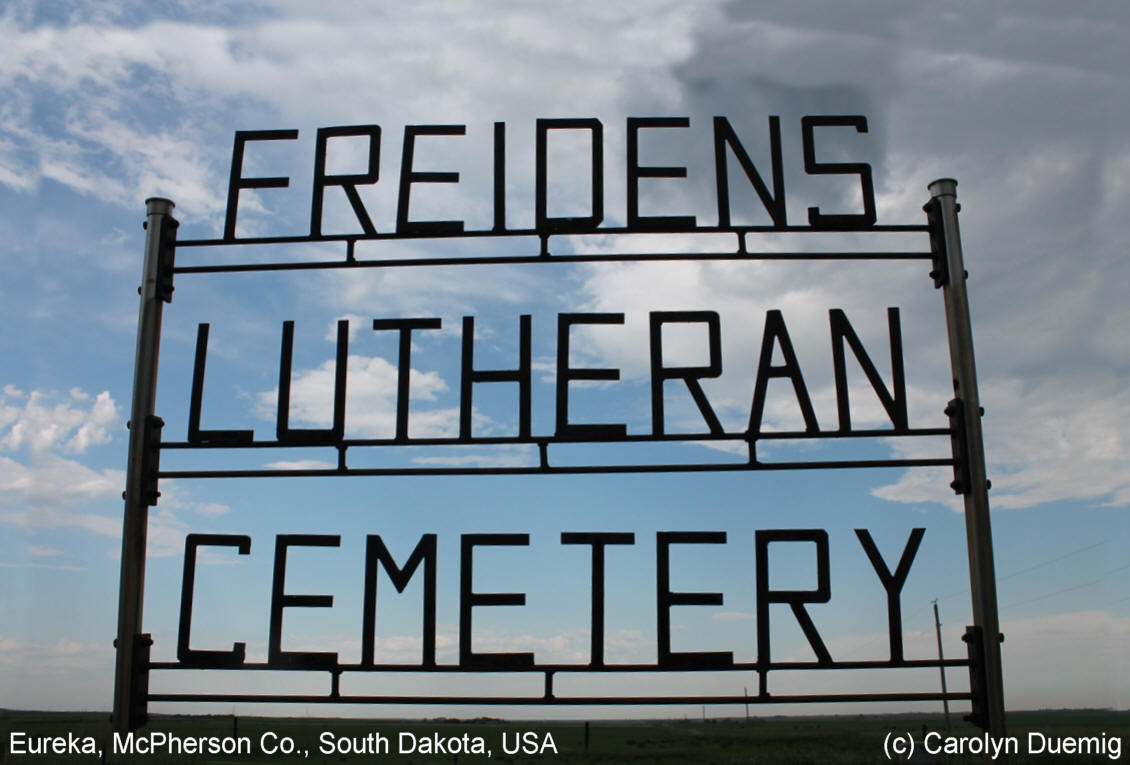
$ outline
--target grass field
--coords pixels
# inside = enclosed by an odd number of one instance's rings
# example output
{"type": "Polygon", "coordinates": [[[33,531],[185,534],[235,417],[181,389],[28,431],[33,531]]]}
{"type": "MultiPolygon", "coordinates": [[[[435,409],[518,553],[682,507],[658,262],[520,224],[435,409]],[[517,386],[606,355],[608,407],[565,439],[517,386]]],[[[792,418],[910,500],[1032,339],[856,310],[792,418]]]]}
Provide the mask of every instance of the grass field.
{"type": "MultiPolygon", "coordinates": [[[[946,735],[941,715],[878,715],[736,719],[563,722],[480,720],[395,721],[213,716],[157,716],[139,734],[164,733],[190,742],[204,736],[204,753],[174,753],[167,744],[155,747],[161,751],[129,754],[113,754],[107,714],[0,711],[0,762],[9,763],[244,763],[329,763],[379,761],[408,765],[420,763],[524,762],[583,763],[885,763],[884,741],[889,734],[912,733],[918,750],[912,762],[986,762],[992,758],[978,755],[927,755],[921,751],[923,735],[930,730],[946,735]],[[58,737],[60,747],[66,737],[101,748],[104,759],[97,754],[17,754],[39,747],[42,737],[58,737]],[[243,740],[251,751],[229,754],[207,752],[208,743],[235,745],[243,740]],[[475,744],[477,738],[490,754],[454,751],[475,744]],[[293,741],[294,753],[262,751],[288,746],[287,737],[293,741]],[[441,752],[433,742],[437,737],[444,744],[441,752]]],[[[1106,763],[1122,761],[1121,744],[1130,739],[1130,712],[1082,710],[1010,713],[1008,734],[1020,740],[1020,754],[1009,756],[1009,763],[1106,763]],[[1087,754],[1027,753],[1028,731],[1042,733],[1045,742],[1088,736],[1103,746],[1102,752],[1087,754]]],[[[979,737],[980,731],[954,717],[952,736],[979,737]]],[[[944,739],[934,735],[932,748],[941,747],[944,739]]]]}

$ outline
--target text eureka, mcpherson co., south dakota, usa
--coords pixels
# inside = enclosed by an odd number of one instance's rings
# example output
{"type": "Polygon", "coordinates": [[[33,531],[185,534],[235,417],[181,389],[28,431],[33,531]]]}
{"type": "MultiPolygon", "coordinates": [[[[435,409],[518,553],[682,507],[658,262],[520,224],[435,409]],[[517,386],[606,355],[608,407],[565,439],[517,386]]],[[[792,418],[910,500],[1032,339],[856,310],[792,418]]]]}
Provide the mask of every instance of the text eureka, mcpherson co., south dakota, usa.
{"type": "MultiPolygon", "coordinates": [[[[113,755],[162,755],[181,756],[204,755],[287,755],[308,756],[310,751],[305,742],[274,731],[266,731],[254,739],[248,736],[185,736],[160,730],[147,733],[114,733],[111,742],[113,755]]],[[[389,754],[451,755],[468,754],[492,756],[493,749],[484,735],[400,731],[390,736],[375,730],[361,735],[344,735],[324,730],[317,737],[317,752],[322,755],[389,754]]],[[[60,755],[88,755],[103,757],[103,751],[95,736],[78,736],[70,732],[63,735],[45,736],[30,735],[22,731],[11,731],[7,742],[9,754],[24,756],[60,755]]],[[[558,750],[552,733],[528,730],[498,731],[500,749],[505,754],[557,754],[558,750]]]]}

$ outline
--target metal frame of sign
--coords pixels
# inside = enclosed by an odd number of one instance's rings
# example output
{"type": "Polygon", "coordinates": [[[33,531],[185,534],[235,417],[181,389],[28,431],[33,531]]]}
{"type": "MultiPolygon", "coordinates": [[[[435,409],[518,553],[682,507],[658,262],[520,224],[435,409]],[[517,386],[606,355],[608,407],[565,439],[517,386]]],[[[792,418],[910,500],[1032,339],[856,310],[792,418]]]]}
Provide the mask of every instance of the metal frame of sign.
{"type": "MultiPolygon", "coordinates": [[[[293,138],[292,131],[237,132],[224,238],[177,241],[171,200],[147,199],[146,245],[137,341],[124,514],[113,720],[116,731],[126,732],[146,723],[148,701],[445,704],[596,705],[799,703],[841,701],[971,701],[972,720],[996,736],[1005,733],[999,632],[984,452],[964,267],[957,222],[956,181],[942,178],[930,184],[925,225],[875,225],[873,205],[863,216],[822,216],[810,209],[810,226],[730,226],[728,212],[717,226],[699,227],[678,218],[650,219],[645,227],[597,228],[599,219],[549,219],[539,207],[536,229],[506,229],[496,190],[496,228],[473,232],[434,223],[399,226],[397,233],[376,233],[349,183],[372,182],[376,175],[327,177],[344,188],[365,232],[359,234],[321,235],[320,194],[316,185],[311,235],[249,238],[235,237],[235,209],[239,189],[286,185],[279,178],[240,179],[243,140],[293,138]],[[713,654],[673,654],[680,659],[656,664],[605,664],[597,636],[603,631],[603,546],[625,542],[613,534],[562,534],[562,542],[593,545],[593,652],[589,664],[544,664],[505,662],[462,661],[450,666],[426,660],[420,665],[310,661],[247,663],[236,652],[189,651],[183,598],[192,591],[196,547],[207,543],[243,547],[246,536],[190,535],[186,548],[179,662],[150,661],[151,637],[141,631],[148,507],[156,504],[161,478],[312,476],[696,472],[952,465],[955,492],[964,496],[974,625],[967,629],[968,658],[908,661],[902,654],[897,592],[887,600],[892,624],[890,661],[835,661],[817,649],[816,662],[774,662],[762,651],[757,662],[712,661],[713,654]],[[201,431],[199,427],[208,327],[201,324],[194,369],[189,438],[184,442],[162,441],[160,420],[154,412],[163,303],[171,300],[175,274],[565,262],[726,260],[929,260],[935,285],[943,291],[955,397],[947,408],[948,428],[912,429],[896,420],[894,429],[854,430],[842,421],[840,430],[724,433],[712,418],[695,376],[684,368],[662,369],[652,352],[652,379],[684,379],[711,432],[678,436],[664,433],[662,405],[653,410],[653,434],[637,436],[591,424],[566,426],[558,396],[558,433],[537,437],[529,434],[529,318],[523,316],[518,370],[475,370],[464,352],[464,389],[476,382],[513,381],[526,386],[518,436],[474,437],[467,422],[455,438],[408,438],[407,390],[402,390],[394,438],[346,439],[338,417],[326,432],[287,429],[288,395],[280,383],[279,440],[253,440],[250,431],[201,431]],[[970,692],[775,695],[768,692],[767,676],[776,670],[964,667],[970,670],[970,692]],[[697,671],[756,671],[761,684],[756,695],[594,697],[557,695],[553,678],[564,673],[697,671]],[[340,679],[347,672],[512,672],[543,675],[544,692],[536,697],[380,696],[341,694],[340,679]],[[549,449],[557,443],[740,440],[748,445],[747,460],[712,463],[626,465],[553,463],[549,449]],[[952,454],[939,458],[769,462],[758,459],[757,443],[766,439],[950,436],[952,454]],[[149,672],[200,668],[252,670],[304,669],[329,673],[326,694],[150,693],[149,672]],[[512,467],[350,467],[348,450],[376,447],[465,445],[536,444],[537,463],[512,467]],[[274,448],[319,445],[337,449],[338,465],[327,469],[160,470],[160,452],[167,450],[274,448]],[[675,254],[552,254],[553,236],[595,232],[603,234],[664,233],[733,234],[734,250],[675,254]],[[760,252],[747,249],[747,234],[829,232],[918,232],[929,235],[930,250],[905,252],[760,252]],[[458,240],[477,237],[527,237],[540,241],[539,253],[526,256],[449,256],[412,259],[358,259],[354,250],[358,241],[412,238],[458,240]],[[341,242],[344,257],[334,261],[175,265],[175,249],[271,244],[341,242]]],[[[401,589],[423,561],[433,567],[424,590],[434,598],[434,535],[426,535],[410,560],[400,568],[383,547],[376,556],[401,589]]],[[[893,576],[865,532],[856,532],[888,592],[905,575],[922,534],[916,529],[893,576]]],[[[613,323],[615,314],[559,315],[559,352],[568,368],[568,326],[583,315],[588,323],[613,323]]],[[[845,317],[840,326],[837,366],[842,371],[845,341],[864,365],[874,369],[845,317]]],[[[419,320],[386,320],[380,328],[400,331],[402,388],[406,387],[405,349],[419,320]]],[[[717,313],[700,311],[651,316],[654,347],[657,321],[717,322],[717,313]]],[[[319,130],[318,151],[324,168],[325,141],[334,135],[374,135],[370,127],[319,130]]],[[[463,544],[522,544],[517,535],[464,535],[463,544]]],[[[806,118],[806,163],[810,158],[811,124],[851,125],[863,118],[806,118]]],[[[464,548],[461,577],[464,599],[474,605],[476,594],[470,592],[470,556],[464,548]]],[[[790,602],[814,647],[823,644],[808,634],[803,605],[780,595],[773,602],[790,602]]],[[[635,177],[672,177],[673,168],[640,168],[635,177]]],[[[711,594],[666,592],[670,605],[706,601],[677,599],[711,594]]],[[[554,120],[549,127],[592,129],[589,121],[554,120]]],[[[825,534],[817,562],[823,580],[827,571],[827,538],[825,534]]],[[[290,383],[285,325],[281,379],[290,383]]],[[[799,534],[795,531],[758,533],[759,555],[775,533],[799,534]]],[[[686,126],[653,118],[636,126],[686,126]]],[[[901,349],[892,341],[892,364],[901,370],[901,349]]],[[[344,402],[344,375],[338,374],[338,402],[344,402]]],[[[639,210],[629,182],[629,213],[639,210]]],[[[288,540],[294,544],[324,544],[304,537],[288,540]]],[[[867,208],[870,168],[862,178],[867,208]]],[[[412,166],[406,129],[405,162],[412,166]]],[[[706,536],[723,532],[665,532],[706,536]]],[[[759,592],[759,608],[772,598],[759,592]]],[[[464,407],[469,412],[469,390],[464,390],[464,407]]],[[[837,165],[859,173],[860,165],[837,165]]],[[[344,346],[339,334],[339,370],[344,346]]],[[[694,538],[666,542],[719,540],[694,538]]],[[[496,124],[496,170],[499,132],[496,124]]]]}

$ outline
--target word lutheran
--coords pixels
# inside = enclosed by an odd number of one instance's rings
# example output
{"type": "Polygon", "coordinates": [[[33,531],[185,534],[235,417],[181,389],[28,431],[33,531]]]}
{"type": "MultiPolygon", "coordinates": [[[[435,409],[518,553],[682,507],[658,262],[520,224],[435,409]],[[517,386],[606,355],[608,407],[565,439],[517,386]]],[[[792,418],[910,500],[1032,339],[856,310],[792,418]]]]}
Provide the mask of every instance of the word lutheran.
{"type": "MultiPolygon", "coordinates": [[[[683,382],[697,407],[708,430],[698,435],[721,436],[726,434],[699,381],[722,375],[720,320],[718,312],[704,311],[654,311],[649,314],[650,363],[652,420],[650,437],[664,437],[664,382],[683,382]],[[701,325],[708,364],[701,366],[669,366],[664,363],[663,327],[670,324],[701,325]]],[[[846,348],[850,348],[891,422],[894,435],[908,431],[908,411],[899,314],[898,308],[887,308],[892,385],[888,387],[842,309],[828,311],[840,434],[853,432],[848,387],[846,348]]],[[[571,381],[619,381],[619,368],[578,368],[570,365],[571,329],[577,325],[623,325],[624,313],[561,313],[557,318],[556,391],[556,427],[552,438],[563,441],[612,441],[628,437],[625,423],[579,423],[569,420],[569,388],[571,381]]],[[[472,430],[473,396],[476,383],[510,382],[518,385],[518,439],[531,439],[532,360],[531,353],[531,315],[519,316],[518,365],[511,369],[482,369],[475,366],[475,317],[463,317],[462,334],[459,435],[454,444],[474,441],[472,430]]],[[[769,310],[766,315],[746,436],[760,435],[770,380],[780,378],[790,383],[808,435],[821,433],[804,377],[781,311],[769,310]],[[780,365],[772,363],[775,356],[784,360],[780,365]]],[[[332,427],[321,429],[290,428],[290,403],[294,334],[294,321],[283,322],[279,369],[277,438],[280,445],[337,445],[345,441],[349,320],[339,320],[337,326],[332,427]]],[[[441,329],[441,318],[373,319],[372,330],[399,332],[396,432],[393,443],[408,443],[412,333],[441,329]]],[[[254,442],[253,430],[205,430],[200,427],[210,324],[199,324],[188,423],[189,444],[244,444],[254,442]]]]}
{"type": "MultiPolygon", "coordinates": [[[[640,132],[690,128],[689,117],[627,118],[626,129],[626,231],[731,230],[729,158],[735,159],[775,228],[787,228],[780,117],[768,117],[769,169],[766,175],[753,160],[731,122],[724,116],[713,117],[712,137],[718,212],[717,229],[700,228],[694,215],[649,215],[641,213],[639,193],[641,179],[677,179],[687,177],[687,167],[640,164],[640,132]]],[[[535,234],[592,232],[598,230],[605,218],[604,198],[605,176],[603,123],[595,118],[537,119],[535,130],[535,234]],[[559,217],[549,215],[549,155],[554,136],[568,131],[587,133],[591,146],[589,167],[577,169],[591,179],[590,215],[559,217]]],[[[315,144],[309,235],[313,239],[331,235],[322,231],[324,201],[327,188],[339,187],[346,196],[365,237],[379,234],[357,188],[378,183],[380,176],[382,129],[378,124],[319,128],[315,144]],[[327,148],[332,141],[344,138],[368,140],[367,162],[363,172],[332,174],[326,171],[327,148]]],[[[818,162],[816,156],[816,128],[848,128],[864,134],[868,130],[865,116],[803,116],[800,126],[806,175],[853,175],[859,178],[861,197],[859,212],[824,213],[817,207],[808,207],[808,224],[814,228],[851,229],[871,227],[877,220],[871,165],[857,162],[818,162]]],[[[457,140],[466,134],[466,125],[409,125],[404,128],[398,190],[395,236],[459,236],[465,233],[463,220],[413,220],[409,213],[412,186],[423,184],[459,184],[459,171],[416,170],[417,139],[423,136],[457,140]]],[[[288,188],[289,176],[244,177],[244,155],[248,143],[298,139],[298,129],[236,131],[233,149],[223,241],[235,243],[240,190],[247,189],[288,188]]],[[[506,188],[506,123],[493,123],[493,234],[507,233],[506,188]]],[[[486,189],[475,189],[475,195],[486,194],[486,189]]]]}

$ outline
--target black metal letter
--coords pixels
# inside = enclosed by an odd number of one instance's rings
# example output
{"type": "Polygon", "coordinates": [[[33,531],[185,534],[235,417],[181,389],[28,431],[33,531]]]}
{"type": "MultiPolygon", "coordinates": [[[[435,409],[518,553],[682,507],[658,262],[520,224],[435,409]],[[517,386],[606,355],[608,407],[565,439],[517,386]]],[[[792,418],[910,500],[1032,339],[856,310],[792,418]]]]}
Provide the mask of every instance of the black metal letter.
{"type": "Polygon", "coordinates": [[[463,316],[460,415],[460,439],[471,439],[472,433],[473,385],[477,382],[517,382],[519,386],[519,437],[529,437],[531,425],[531,315],[520,315],[519,350],[518,368],[513,370],[474,370],[474,316],[463,316]]]}
{"type": "Polygon", "coordinates": [[[493,231],[502,232],[506,230],[505,191],[505,122],[494,122],[494,167],[493,190],[494,214],[494,224],[493,231]]]}
{"type": "Polygon", "coordinates": [[[182,583],[182,592],[177,652],[178,661],[183,665],[205,668],[229,668],[244,664],[246,644],[242,642],[235,642],[231,651],[195,650],[190,648],[190,639],[197,547],[202,546],[225,546],[236,547],[240,555],[250,554],[251,538],[246,535],[204,534],[188,534],[185,539],[185,552],[182,583]]]}
{"type": "Polygon", "coordinates": [[[235,236],[239,191],[243,188],[286,188],[289,184],[289,177],[271,177],[245,178],[241,176],[244,153],[244,149],[246,141],[273,140],[293,140],[298,138],[299,130],[285,130],[237,131],[235,133],[228,193],[224,235],[225,241],[235,241],[235,236]]]}
{"type": "Polygon", "coordinates": [[[361,664],[368,667],[374,664],[374,647],[377,601],[377,566],[382,563],[389,578],[398,592],[403,593],[422,560],[425,564],[424,579],[422,640],[423,644],[422,666],[434,667],[436,663],[435,648],[436,616],[436,560],[437,542],[436,534],[430,533],[422,536],[403,568],[399,567],[379,535],[367,535],[363,613],[363,628],[361,664]]]}
{"type": "Polygon", "coordinates": [[[595,230],[603,219],[603,124],[595,118],[573,119],[538,119],[536,125],[535,211],[537,231],[547,233],[575,233],[595,230]],[[547,217],[547,158],[548,130],[584,129],[592,132],[591,169],[592,185],[592,215],[576,217],[547,217]]]}
{"type": "Polygon", "coordinates": [[[884,588],[887,596],[889,631],[890,659],[892,663],[903,661],[903,648],[900,594],[925,532],[925,528],[913,528],[893,576],[876,546],[869,532],[864,529],[856,529],[855,532],[884,588]]]}
{"type": "Polygon", "coordinates": [[[415,329],[441,329],[441,318],[424,318],[420,319],[374,319],[373,326],[374,331],[394,329],[399,330],[398,393],[397,400],[396,439],[403,441],[408,440],[408,422],[410,379],[411,332],[415,329]]]}
{"type": "Polygon", "coordinates": [[[460,668],[493,668],[522,669],[534,666],[534,653],[476,653],[472,651],[472,607],[477,606],[490,606],[525,605],[525,593],[473,593],[473,550],[475,546],[525,546],[529,544],[529,534],[462,534],[461,539],[460,612],[460,668]]]}
{"type": "Polygon", "coordinates": [[[604,586],[605,570],[605,546],[611,544],[634,544],[634,533],[598,532],[562,532],[561,537],[562,544],[588,544],[592,546],[591,636],[591,650],[590,667],[604,666],[604,640],[605,590],[604,586]]]}
{"type": "Polygon", "coordinates": [[[691,593],[670,591],[670,573],[669,548],[671,544],[690,543],[702,543],[725,544],[727,537],[726,532],[657,532],[657,622],[658,664],[662,667],[693,667],[701,669],[722,668],[733,665],[732,652],[684,652],[672,653],[671,648],[670,606],[678,605],[723,605],[723,593],[691,593]]]}
{"type": "Polygon", "coordinates": [[[844,347],[844,340],[848,343],[897,431],[905,431],[908,427],[908,417],[899,310],[896,306],[887,309],[891,356],[892,382],[893,393],[887,390],[878,372],[842,309],[833,309],[829,311],[839,424],[841,432],[851,432],[851,424],[844,347]]]}
{"type": "Polygon", "coordinates": [[[819,664],[832,664],[832,659],[811,618],[805,608],[805,603],[827,603],[830,599],[830,576],[828,535],[824,529],[805,530],[759,530],[755,532],[758,661],[762,669],[760,673],[761,695],[766,694],[767,671],[771,660],[769,609],[771,603],[788,603],[794,615],[815,653],[819,664]],[[769,584],[769,571],[768,548],[772,542],[812,542],[816,544],[817,586],[815,590],[771,590],[769,584]]]}
{"type": "Polygon", "coordinates": [[[780,132],[780,117],[769,116],[770,143],[773,183],[773,194],[769,191],[751,159],[738,139],[727,118],[720,116],[714,116],[714,138],[716,183],[719,212],[719,226],[725,228],[731,225],[726,148],[729,145],[773,221],[775,226],[782,227],[787,225],[780,132]]]}
{"type": "Polygon", "coordinates": [[[281,534],[276,536],[268,646],[268,664],[275,668],[304,669],[323,669],[336,666],[338,653],[322,652],[285,652],[281,650],[283,609],[287,607],[333,607],[333,595],[291,595],[285,593],[285,572],[287,560],[287,549],[291,546],[340,547],[340,535],[281,534]]]}
{"type": "Polygon", "coordinates": [[[348,320],[338,320],[337,334],[333,426],[328,429],[293,429],[289,427],[290,393],[291,385],[294,325],[294,321],[284,321],[282,335],[277,410],[277,440],[288,445],[301,444],[332,444],[340,442],[344,436],[346,385],[348,358],[348,320]]]}
{"type": "Polygon", "coordinates": [[[253,430],[204,430],[200,429],[202,401],[209,331],[210,325],[206,323],[200,323],[198,329],[191,393],[187,440],[194,444],[217,443],[229,444],[253,442],[253,430]]]}
{"type": "Polygon", "coordinates": [[[870,164],[863,163],[816,163],[813,128],[817,126],[832,126],[855,127],[858,133],[867,133],[867,119],[862,116],[806,116],[801,119],[805,170],[809,175],[826,174],[845,174],[854,173],[860,176],[864,212],[860,214],[821,214],[818,207],[808,207],[809,225],[821,228],[843,228],[874,226],[877,218],[873,184],[870,164]]]}
{"type": "Polygon", "coordinates": [[[347,197],[366,235],[375,235],[377,232],[356,190],[357,184],[368,185],[377,183],[379,175],[381,128],[377,125],[361,125],[324,128],[317,130],[311,213],[311,236],[320,237],[325,186],[341,186],[347,197]],[[360,174],[326,175],[325,170],[327,144],[330,137],[369,136],[368,172],[360,174]]]}
{"type": "Polygon", "coordinates": [[[713,311],[654,311],[649,314],[650,324],[650,351],[653,434],[664,435],[664,409],[663,386],[665,379],[682,379],[686,385],[712,434],[722,434],[723,430],[698,381],[704,378],[715,378],[721,375],[722,370],[720,336],[720,315],[713,311]],[[662,324],[675,323],[706,323],[708,332],[709,365],[692,367],[664,367],[662,359],[662,324]]]}
{"type": "Polygon", "coordinates": [[[759,361],[749,425],[749,433],[754,436],[760,432],[769,378],[785,377],[791,380],[805,422],[806,432],[815,433],[820,430],[812,405],[782,314],[779,310],[769,310],[767,314],[759,361]],[[772,365],[774,344],[780,347],[785,364],[778,366],[772,365]]]}
{"type": "Polygon", "coordinates": [[[446,136],[465,135],[466,129],[464,125],[414,125],[405,127],[397,213],[397,233],[434,235],[461,234],[464,229],[464,221],[408,221],[411,183],[459,183],[459,172],[426,172],[413,170],[415,140],[418,135],[446,136]]]}
{"type": "Polygon", "coordinates": [[[568,384],[570,380],[620,380],[619,369],[604,369],[596,368],[574,369],[569,366],[569,351],[570,327],[574,324],[624,324],[624,313],[564,313],[558,315],[558,333],[556,387],[556,436],[561,437],[576,437],[582,439],[599,439],[623,437],[626,433],[626,424],[569,424],[568,419],[568,384]]]}
{"type": "Polygon", "coordinates": [[[696,216],[639,216],[639,178],[684,178],[688,175],[685,167],[676,167],[640,166],[638,155],[638,132],[640,128],[689,128],[690,120],[685,117],[663,118],[636,118],[628,117],[627,125],[627,228],[632,229],[648,230],[693,229],[696,225],[696,216]]]}

